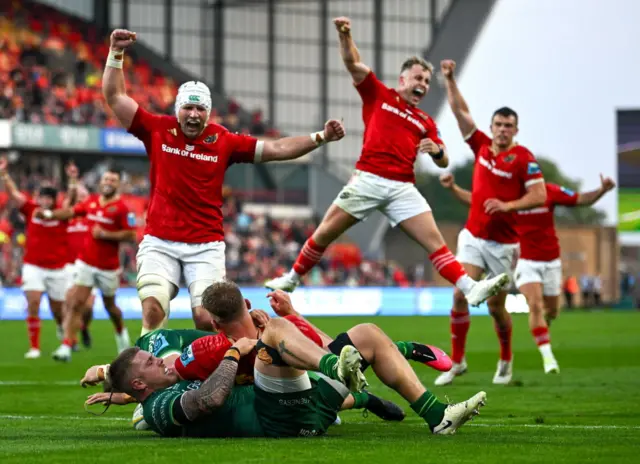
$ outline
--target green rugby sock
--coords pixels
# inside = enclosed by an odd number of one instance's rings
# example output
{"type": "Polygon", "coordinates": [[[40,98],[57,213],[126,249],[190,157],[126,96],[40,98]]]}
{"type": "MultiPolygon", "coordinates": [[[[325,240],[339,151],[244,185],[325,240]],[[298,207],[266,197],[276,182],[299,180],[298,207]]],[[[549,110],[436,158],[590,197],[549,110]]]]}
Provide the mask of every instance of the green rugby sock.
{"type": "Polygon", "coordinates": [[[339,359],[337,355],[330,353],[328,353],[321,358],[319,365],[319,370],[325,375],[335,380],[339,380],[338,375],[337,368],[337,364],[339,359]]]}
{"type": "Polygon", "coordinates": [[[411,359],[411,355],[414,349],[413,343],[411,342],[402,341],[398,341],[394,343],[398,349],[405,359],[409,360],[411,359]]]}
{"type": "Polygon", "coordinates": [[[426,391],[423,395],[410,405],[410,406],[418,415],[424,419],[431,428],[436,427],[442,420],[444,416],[444,412],[447,406],[447,405],[439,401],[437,397],[433,393],[426,391]]]}
{"type": "Polygon", "coordinates": [[[352,392],[351,394],[355,400],[354,403],[353,409],[361,409],[366,408],[367,405],[369,400],[369,395],[367,392],[363,391],[361,392],[352,392]]]}

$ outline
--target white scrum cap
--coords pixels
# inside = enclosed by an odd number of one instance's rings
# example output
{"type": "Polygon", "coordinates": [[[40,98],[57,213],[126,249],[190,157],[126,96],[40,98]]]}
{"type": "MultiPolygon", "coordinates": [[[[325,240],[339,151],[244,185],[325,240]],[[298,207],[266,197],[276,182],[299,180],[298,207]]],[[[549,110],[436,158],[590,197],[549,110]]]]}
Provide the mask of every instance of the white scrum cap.
{"type": "Polygon", "coordinates": [[[179,110],[182,106],[190,104],[203,106],[207,110],[207,114],[210,114],[212,107],[211,93],[208,87],[204,83],[197,81],[189,81],[181,85],[178,91],[175,104],[175,112],[177,118],[179,110]]]}

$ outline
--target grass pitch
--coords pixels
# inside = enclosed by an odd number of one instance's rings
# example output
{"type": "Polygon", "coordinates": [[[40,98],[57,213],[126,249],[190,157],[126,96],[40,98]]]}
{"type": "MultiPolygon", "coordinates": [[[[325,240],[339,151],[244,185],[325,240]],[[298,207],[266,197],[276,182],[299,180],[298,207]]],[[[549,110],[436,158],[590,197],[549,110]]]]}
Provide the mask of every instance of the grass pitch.
{"type": "MultiPolygon", "coordinates": [[[[561,367],[561,375],[544,375],[541,360],[527,327],[526,315],[514,316],[514,385],[500,387],[490,384],[497,360],[498,345],[490,317],[477,317],[472,320],[468,349],[469,372],[449,387],[432,387],[442,399],[447,395],[453,402],[465,399],[480,390],[488,392],[488,403],[479,417],[451,437],[432,437],[425,425],[396,394],[386,389],[368,372],[373,392],[397,401],[408,412],[404,423],[383,423],[373,415],[363,416],[362,412],[342,412],[343,425],[332,428],[327,436],[321,438],[276,440],[252,439],[162,439],[149,432],[134,432],[129,422],[134,407],[113,407],[102,417],[89,416],[83,409],[83,402],[90,391],[76,385],[89,364],[110,362],[116,352],[110,323],[98,320],[93,327],[94,349],[76,353],[71,364],[56,364],[47,356],[57,345],[52,322],[43,324],[43,358],[31,361],[22,359],[27,347],[25,323],[0,321],[0,339],[4,341],[0,366],[0,463],[57,463],[83,462],[130,463],[199,462],[230,463],[415,463],[550,463],[635,463],[640,449],[640,406],[637,399],[640,382],[640,312],[564,313],[552,328],[552,343],[561,367]]],[[[380,317],[373,320],[395,339],[419,340],[449,349],[448,317],[380,317]]],[[[371,318],[314,318],[314,322],[331,335],[371,318]]],[[[430,389],[437,373],[423,365],[413,366],[430,389]]],[[[139,334],[139,321],[129,321],[130,334],[139,334]]],[[[189,321],[173,321],[172,328],[189,327],[189,321]]]]}
{"type": "Polygon", "coordinates": [[[619,188],[618,195],[618,230],[626,232],[635,232],[640,231],[640,189],[626,188],[619,188]]]}

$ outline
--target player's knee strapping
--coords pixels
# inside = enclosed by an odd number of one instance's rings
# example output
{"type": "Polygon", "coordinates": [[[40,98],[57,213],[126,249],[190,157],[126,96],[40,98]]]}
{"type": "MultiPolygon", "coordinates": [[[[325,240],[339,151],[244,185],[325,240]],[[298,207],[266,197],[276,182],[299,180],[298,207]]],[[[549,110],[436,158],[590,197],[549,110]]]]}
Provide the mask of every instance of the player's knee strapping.
{"type": "MultiPolygon", "coordinates": [[[[341,351],[346,345],[355,346],[349,336],[347,332],[338,334],[333,341],[329,344],[327,346],[331,353],[340,356],[341,351]]],[[[369,367],[369,363],[363,358],[361,361],[361,371],[365,371],[369,367]]]]}
{"type": "Polygon", "coordinates": [[[257,358],[264,363],[270,365],[287,367],[289,366],[283,359],[277,349],[271,347],[263,343],[261,339],[257,343],[255,348],[257,352],[257,358]]]}
{"type": "Polygon", "coordinates": [[[137,286],[138,295],[141,301],[151,297],[157,300],[165,314],[165,321],[169,316],[171,299],[177,294],[177,288],[170,282],[161,276],[154,274],[146,274],[138,277],[137,286]]]}

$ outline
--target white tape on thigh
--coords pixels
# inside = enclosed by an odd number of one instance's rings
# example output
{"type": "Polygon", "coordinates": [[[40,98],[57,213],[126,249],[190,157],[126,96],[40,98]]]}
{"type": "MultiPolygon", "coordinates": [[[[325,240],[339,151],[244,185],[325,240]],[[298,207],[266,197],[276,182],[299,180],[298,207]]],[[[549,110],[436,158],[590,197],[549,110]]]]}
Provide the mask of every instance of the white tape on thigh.
{"type": "Polygon", "coordinates": [[[267,393],[274,393],[278,394],[285,393],[292,393],[304,391],[311,389],[311,382],[307,373],[306,372],[300,376],[296,377],[289,377],[285,378],[268,376],[254,369],[254,385],[267,393]]]}
{"type": "Polygon", "coordinates": [[[202,300],[202,295],[205,289],[209,287],[213,282],[213,280],[207,280],[198,280],[194,281],[190,284],[188,289],[189,291],[191,302],[191,307],[193,308],[201,306],[202,300]]]}
{"type": "Polygon", "coordinates": [[[145,274],[138,277],[137,288],[139,299],[143,301],[147,298],[152,297],[157,300],[165,313],[165,319],[168,318],[169,312],[170,301],[176,293],[176,289],[174,285],[170,283],[167,279],[155,274],[145,274]]]}

